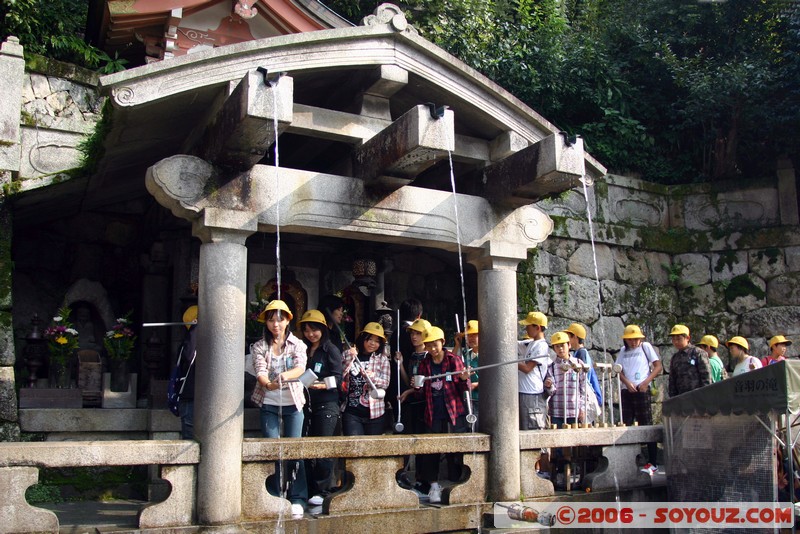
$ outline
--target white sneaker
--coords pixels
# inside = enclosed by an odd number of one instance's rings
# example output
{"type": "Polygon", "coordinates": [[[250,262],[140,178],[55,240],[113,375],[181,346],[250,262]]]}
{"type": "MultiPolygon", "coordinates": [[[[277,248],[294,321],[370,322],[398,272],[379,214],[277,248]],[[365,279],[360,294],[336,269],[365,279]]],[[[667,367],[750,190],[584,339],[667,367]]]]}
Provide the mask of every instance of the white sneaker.
{"type": "Polygon", "coordinates": [[[430,490],[428,494],[429,502],[435,504],[441,503],[441,499],[442,487],[436,482],[432,482],[430,490]]]}
{"type": "Polygon", "coordinates": [[[298,504],[292,504],[291,507],[291,514],[293,518],[302,518],[304,514],[304,509],[302,505],[298,504]]]}
{"type": "Polygon", "coordinates": [[[320,495],[313,495],[308,501],[309,504],[313,506],[319,506],[323,504],[323,497],[320,495]]]}

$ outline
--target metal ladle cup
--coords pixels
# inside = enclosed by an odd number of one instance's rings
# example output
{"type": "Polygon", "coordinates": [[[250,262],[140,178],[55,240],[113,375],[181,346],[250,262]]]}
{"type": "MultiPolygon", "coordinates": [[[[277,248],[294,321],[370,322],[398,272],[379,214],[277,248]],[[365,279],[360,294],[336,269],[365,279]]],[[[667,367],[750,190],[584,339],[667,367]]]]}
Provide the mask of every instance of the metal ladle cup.
{"type": "Polygon", "coordinates": [[[309,388],[318,378],[318,376],[314,371],[310,369],[306,369],[306,371],[297,379],[305,388],[309,388]]]}
{"type": "Polygon", "coordinates": [[[426,377],[423,375],[414,375],[412,378],[413,387],[418,388],[424,387],[423,386],[426,377]]]}
{"type": "Polygon", "coordinates": [[[377,388],[370,390],[370,396],[371,398],[380,400],[385,398],[385,393],[386,393],[384,389],[377,388]]]}
{"type": "Polygon", "coordinates": [[[336,389],[337,387],[336,382],[336,378],[333,376],[327,376],[329,377],[325,377],[324,382],[326,389],[329,390],[336,389]]]}

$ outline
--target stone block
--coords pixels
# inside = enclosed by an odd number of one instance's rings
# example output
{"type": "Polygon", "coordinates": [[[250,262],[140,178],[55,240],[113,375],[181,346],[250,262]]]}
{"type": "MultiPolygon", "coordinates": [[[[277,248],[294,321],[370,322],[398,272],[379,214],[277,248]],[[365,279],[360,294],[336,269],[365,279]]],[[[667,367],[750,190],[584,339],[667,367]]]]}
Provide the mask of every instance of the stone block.
{"type": "Polygon", "coordinates": [[[671,258],[668,254],[660,252],[647,252],[645,255],[645,261],[648,265],[649,281],[657,285],[663,286],[669,284],[668,269],[671,263],[671,258]]]}
{"type": "Polygon", "coordinates": [[[11,422],[18,422],[17,403],[17,399],[15,387],[14,367],[0,366],[0,421],[11,422]]]}
{"type": "Polygon", "coordinates": [[[260,520],[285,516],[290,516],[290,510],[291,504],[288,500],[270,495],[266,488],[266,480],[275,473],[275,462],[264,462],[260,463],[248,462],[242,465],[242,516],[249,520],[260,520]]]}
{"type": "Polygon", "coordinates": [[[613,279],[614,273],[614,265],[615,261],[610,248],[606,245],[602,244],[597,244],[593,249],[591,243],[582,243],[569,258],[568,269],[570,273],[592,279],[599,277],[600,280],[604,280],[613,279]]]}
{"type": "Polygon", "coordinates": [[[0,533],[43,532],[59,532],[59,524],[57,516],[51,511],[34,507],[27,503],[25,496],[26,489],[38,482],[38,467],[0,467],[0,494],[3,498],[0,502],[0,533]]]}
{"type": "Polygon", "coordinates": [[[635,284],[640,284],[650,280],[650,266],[646,259],[646,253],[628,248],[615,248],[613,252],[613,263],[615,266],[615,277],[618,281],[635,284]]]}
{"type": "Polygon", "coordinates": [[[723,252],[711,254],[711,269],[712,281],[730,280],[736,277],[747,273],[748,269],[748,255],[746,251],[738,251],[728,250],[723,252]]]}
{"type": "Polygon", "coordinates": [[[608,490],[614,490],[618,488],[632,488],[649,486],[651,480],[640,477],[640,472],[636,460],[638,453],[639,455],[642,447],[638,444],[628,444],[622,445],[604,446],[602,455],[598,466],[596,470],[586,475],[585,480],[586,485],[593,491],[608,490]]]}
{"type": "Polygon", "coordinates": [[[626,284],[622,284],[612,280],[603,280],[601,283],[601,289],[603,312],[604,315],[620,315],[628,309],[628,307],[635,303],[633,300],[634,288],[626,284]]]}
{"type": "Polygon", "coordinates": [[[568,315],[579,321],[586,323],[593,323],[600,315],[597,284],[595,280],[575,275],[568,275],[564,277],[558,277],[553,296],[554,308],[554,313],[560,315],[568,315]]]}
{"type": "Polygon", "coordinates": [[[786,263],[786,267],[788,272],[800,272],[800,246],[794,246],[790,247],[785,247],[784,252],[786,263]]]}
{"type": "Polygon", "coordinates": [[[30,388],[21,388],[19,392],[19,406],[21,409],[36,408],[49,408],[80,409],[83,405],[83,397],[80,389],[30,388]]]}
{"type": "Polygon", "coordinates": [[[52,93],[48,78],[42,74],[32,73],[30,76],[30,81],[34,96],[38,99],[44,99],[52,93]]]}
{"type": "Polygon", "coordinates": [[[0,366],[13,366],[16,360],[15,351],[11,312],[7,311],[0,311],[0,366]]]}
{"type": "Polygon", "coordinates": [[[594,350],[618,350],[622,345],[621,337],[624,331],[625,325],[621,317],[611,317],[603,316],[591,326],[591,336],[587,340],[586,346],[594,350]]]}
{"type": "Polygon", "coordinates": [[[689,253],[676,255],[673,259],[671,269],[678,278],[677,283],[679,287],[685,288],[694,285],[703,285],[711,282],[710,259],[706,254],[689,253]]]}
{"type": "Polygon", "coordinates": [[[684,290],[682,294],[681,301],[684,307],[689,307],[683,312],[689,312],[696,315],[704,316],[724,310],[724,295],[715,284],[705,284],[703,285],[690,287],[684,290]]]}
{"type": "Polygon", "coordinates": [[[728,309],[735,314],[740,314],[764,307],[766,304],[766,283],[759,277],[753,274],[748,274],[737,277],[731,280],[725,291],[725,295],[728,309]]]}
{"type": "Polygon", "coordinates": [[[776,247],[771,247],[766,249],[752,250],[748,251],[749,268],[751,272],[766,280],[783,274],[786,270],[783,250],[776,247]]]}
{"type": "Polygon", "coordinates": [[[800,335],[800,306],[779,306],[777,307],[763,308],[743,313],[741,317],[741,324],[739,334],[747,337],[754,336],[768,337],[777,332],[781,332],[788,336],[796,336],[800,335]]]}
{"type": "Polygon", "coordinates": [[[14,422],[6,422],[0,421],[0,442],[16,442],[20,441],[21,434],[19,425],[14,422]]]}
{"type": "Polygon", "coordinates": [[[767,304],[770,306],[791,306],[800,303],[800,272],[794,272],[775,277],[767,282],[767,304]]]}
{"type": "Polygon", "coordinates": [[[541,449],[536,449],[532,450],[520,450],[520,472],[521,480],[520,486],[523,499],[528,499],[542,497],[548,497],[554,495],[554,487],[552,482],[537,475],[536,465],[539,461],[541,457],[541,449]]]}
{"type": "MultiPolygon", "coordinates": [[[[346,460],[345,469],[353,476],[353,486],[347,491],[334,494],[329,502],[325,503],[323,510],[327,513],[339,513],[356,512],[366,509],[416,508],[419,504],[418,496],[412,491],[401,488],[397,483],[394,475],[403,467],[402,457],[389,457],[385,458],[351,458],[346,460]]],[[[463,493],[460,497],[457,492],[457,498],[464,498],[463,493]]]]}
{"type": "Polygon", "coordinates": [[[567,262],[563,259],[555,255],[540,249],[535,249],[529,262],[530,268],[530,272],[534,274],[549,275],[562,275],[567,273],[567,262]]]}
{"type": "Polygon", "coordinates": [[[129,387],[127,391],[123,392],[115,392],[110,390],[111,377],[110,373],[103,373],[103,381],[102,404],[102,408],[136,408],[137,394],[137,374],[133,373],[130,374],[129,387]]]}
{"type": "Polygon", "coordinates": [[[443,495],[444,502],[450,505],[458,504],[481,503],[485,501],[485,497],[487,493],[487,459],[486,454],[473,453],[475,454],[464,453],[463,460],[464,467],[469,469],[469,478],[463,483],[450,488],[446,488],[443,495]]]}
{"type": "Polygon", "coordinates": [[[169,465],[161,467],[161,478],[168,481],[172,489],[167,499],[161,502],[148,505],[141,510],[139,516],[139,528],[159,528],[192,525],[195,512],[195,497],[196,471],[194,465],[169,465]]]}

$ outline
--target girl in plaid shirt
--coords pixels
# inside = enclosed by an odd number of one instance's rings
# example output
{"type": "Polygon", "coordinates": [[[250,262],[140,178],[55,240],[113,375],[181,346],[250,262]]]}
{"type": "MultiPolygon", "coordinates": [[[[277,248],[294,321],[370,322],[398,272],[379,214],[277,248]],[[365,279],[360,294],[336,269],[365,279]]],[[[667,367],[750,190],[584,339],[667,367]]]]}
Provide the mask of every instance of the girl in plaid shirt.
{"type": "Polygon", "coordinates": [[[378,435],[383,433],[384,425],[385,400],[371,397],[371,387],[363,373],[367,373],[377,389],[384,389],[389,385],[390,375],[390,362],[384,351],[386,340],[383,328],[379,323],[371,322],[366,325],[356,340],[357,355],[363,372],[358,371],[358,366],[354,367],[352,359],[347,363],[343,373],[342,390],[344,395],[342,425],[344,435],[350,436],[359,435],[378,435]]]}
{"type": "MultiPolygon", "coordinates": [[[[428,377],[459,370],[461,373],[439,378],[425,380],[421,388],[408,390],[401,395],[401,403],[410,395],[425,398],[424,422],[427,433],[459,433],[468,431],[464,401],[465,392],[470,391],[469,370],[464,367],[461,359],[443,347],[445,336],[441,328],[431,326],[424,339],[425,347],[428,353],[419,366],[418,374],[428,377]]],[[[438,481],[440,454],[430,454],[418,456],[416,477],[423,487],[429,485],[428,497],[430,503],[440,503],[442,496],[442,489],[438,481]]],[[[453,482],[459,480],[462,473],[462,455],[447,454],[448,476],[453,482]]]]}

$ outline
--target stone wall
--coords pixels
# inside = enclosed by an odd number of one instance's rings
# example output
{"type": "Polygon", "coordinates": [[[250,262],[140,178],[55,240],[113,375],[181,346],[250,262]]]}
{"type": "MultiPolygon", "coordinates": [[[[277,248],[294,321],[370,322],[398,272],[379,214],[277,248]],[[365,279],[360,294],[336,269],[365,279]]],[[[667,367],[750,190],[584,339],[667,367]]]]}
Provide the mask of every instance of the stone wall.
{"type": "MultiPolygon", "coordinates": [[[[673,323],[688,324],[694,343],[704,334],[715,334],[722,343],[736,334],[748,338],[753,356],[761,357],[768,353],[767,340],[775,334],[784,334],[795,342],[788,354],[795,357],[800,340],[800,245],[794,172],[785,162],[774,181],[750,183],[741,182],[668,187],[613,175],[587,189],[595,243],[593,251],[584,190],[574,190],[558,199],[541,202],[539,206],[552,216],[556,226],[551,238],[530,252],[528,260],[520,265],[518,278],[520,311],[539,310],[551,317],[549,332],[557,331],[575,320],[588,326],[587,344],[601,362],[603,347],[614,355],[622,345],[621,337],[625,324],[639,324],[650,341],[659,348],[666,370],[673,351],[668,334],[673,323]]],[[[728,351],[720,346],[720,357],[728,363],[728,351]]]]}

